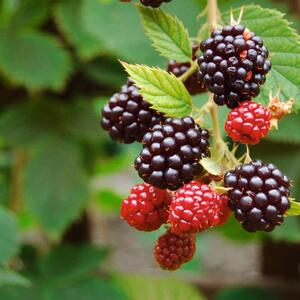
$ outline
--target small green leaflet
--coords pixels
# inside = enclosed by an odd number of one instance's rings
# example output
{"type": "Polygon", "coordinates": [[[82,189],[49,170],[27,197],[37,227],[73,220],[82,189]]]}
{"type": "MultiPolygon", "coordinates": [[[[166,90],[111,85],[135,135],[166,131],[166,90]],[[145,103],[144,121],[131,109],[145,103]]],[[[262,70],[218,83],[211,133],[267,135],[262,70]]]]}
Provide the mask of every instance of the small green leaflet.
{"type": "Polygon", "coordinates": [[[154,48],[163,56],[169,59],[174,59],[178,61],[183,62],[192,60],[192,50],[190,38],[187,30],[181,21],[174,17],[166,13],[161,10],[143,7],[140,4],[139,9],[142,18],[144,29],[149,38],[152,40],[154,48]]]}
{"type": "MultiPolygon", "coordinates": [[[[272,91],[274,95],[279,89],[282,100],[287,100],[293,97],[296,101],[295,110],[300,109],[300,46],[299,37],[288,21],[282,18],[284,15],[278,11],[273,9],[264,9],[259,6],[253,5],[248,6],[244,6],[244,11],[242,21],[241,23],[254,32],[257,36],[261,37],[269,50],[272,63],[272,69],[268,75],[266,83],[262,87],[262,92],[258,100],[259,101],[264,103],[268,102],[269,91],[272,91]]],[[[230,13],[226,13],[224,17],[227,22],[229,21],[230,13]]],[[[237,16],[240,10],[234,10],[234,15],[237,16]]]]}
{"type": "Polygon", "coordinates": [[[135,83],[140,90],[141,95],[152,105],[152,108],[165,114],[171,117],[179,117],[188,116],[191,112],[191,107],[192,99],[184,85],[176,76],[158,68],[153,68],[143,65],[134,65],[123,62],[121,63],[130,77],[135,83]]]}
{"type": "Polygon", "coordinates": [[[295,201],[292,199],[290,199],[291,206],[287,212],[286,211],[286,216],[299,216],[300,214],[300,202],[295,201]]]}

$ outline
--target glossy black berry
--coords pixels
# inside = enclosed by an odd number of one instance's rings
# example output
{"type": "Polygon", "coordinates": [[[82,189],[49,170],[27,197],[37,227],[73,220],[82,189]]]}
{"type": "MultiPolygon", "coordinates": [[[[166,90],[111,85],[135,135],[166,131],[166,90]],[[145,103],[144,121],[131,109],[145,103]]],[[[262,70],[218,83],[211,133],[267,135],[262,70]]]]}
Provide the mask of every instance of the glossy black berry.
{"type": "Polygon", "coordinates": [[[146,6],[151,6],[149,7],[157,8],[161,6],[161,4],[173,1],[171,0],[141,0],[141,3],[146,6]]]}
{"type": "Polygon", "coordinates": [[[102,119],[101,123],[103,128],[108,131],[111,137],[116,140],[127,144],[136,141],[141,141],[145,133],[149,131],[154,125],[162,122],[164,118],[161,114],[150,108],[150,104],[144,100],[139,93],[138,88],[134,86],[132,81],[128,81],[128,83],[122,87],[120,92],[114,95],[104,107],[102,111],[102,119]]]}
{"type": "Polygon", "coordinates": [[[282,173],[277,167],[272,164],[266,164],[259,160],[255,160],[248,164],[240,165],[236,169],[225,174],[225,187],[232,188],[228,193],[229,199],[229,206],[234,213],[238,221],[243,225],[244,229],[250,232],[261,231],[270,232],[278,225],[282,224],[284,214],[290,207],[289,197],[291,184],[287,176],[282,173]]]}
{"type": "Polygon", "coordinates": [[[155,125],[152,130],[145,135],[142,140],[143,148],[139,156],[135,161],[135,167],[138,172],[140,177],[146,182],[159,188],[166,189],[175,190],[194,179],[194,177],[198,176],[203,172],[203,168],[199,162],[200,159],[210,155],[209,148],[209,135],[207,130],[200,128],[191,117],[186,117],[181,119],[171,118],[167,118],[162,125],[155,125]]]}
{"type": "MultiPolygon", "coordinates": [[[[197,71],[195,71],[195,73],[190,76],[185,82],[184,80],[184,84],[188,91],[191,95],[194,95],[205,92],[206,89],[204,85],[200,82],[199,81],[197,71]]],[[[185,73],[191,66],[192,65],[188,62],[178,62],[174,60],[170,60],[172,61],[169,61],[168,66],[167,68],[168,72],[172,73],[177,77],[179,77],[185,73]]],[[[199,45],[197,45],[193,47],[193,60],[195,60],[197,56],[197,52],[199,49],[199,45]]]]}
{"type": "Polygon", "coordinates": [[[198,58],[199,69],[198,78],[206,86],[210,92],[214,93],[214,100],[218,105],[222,105],[226,104],[229,108],[234,108],[244,101],[249,101],[254,97],[258,96],[260,92],[260,86],[266,81],[266,74],[271,70],[271,63],[268,59],[269,52],[263,44],[261,39],[241,25],[232,26],[228,25],[220,29],[214,30],[209,38],[201,43],[200,48],[204,54],[198,58]]]}

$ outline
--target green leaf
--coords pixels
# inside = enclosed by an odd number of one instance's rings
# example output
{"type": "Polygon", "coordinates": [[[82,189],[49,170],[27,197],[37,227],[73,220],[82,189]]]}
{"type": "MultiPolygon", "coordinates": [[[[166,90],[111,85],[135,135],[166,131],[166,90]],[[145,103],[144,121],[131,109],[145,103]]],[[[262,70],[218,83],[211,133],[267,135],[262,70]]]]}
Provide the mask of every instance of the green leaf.
{"type": "Polygon", "coordinates": [[[146,33],[153,43],[154,48],[163,56],[169,59],[172,59],[183,62],[192,60],[192,50],[191,43],[188,32],[181,21],[176,17],[174,17],[160,10],[150,8],[140,5],[139,10],[141,14],[142,19],[144,28],[146,33]]]}
{"type": "Polygon", "coordinates": [[[12,32],[2,30],[0,33],[0,69],[9,80],[15,84],[24,86],[30,90],[37,90],[45,88],[49,89],[58,90],[62,89],[71,71],[69,54],[63,49],[58,41],[48,34],[35,31],[12,32]]]}
{"type": "Polygon", "coordinates": [[[24,195],[29,211],[33,214],[49,233],[56,237],[61,233],[71,221],[78,217],[88,199],[88,184],[86,174],[82,167],[80,153],[77,146],[57,136],[47,136],[34,145],[29,156],[27,164],[24,171],[24,180],[23,185],[24,195]]]}
{"type": "Polygon", "coordinates": [[[104,49],[103,44],[96,38],[84,29],[83,25],[82,27],[81,12],[82,0],[75,1],[71,0],[62,0],[57,6],[54,12],[55,19],[60,29],[64,35],[75,47],[78,54],[81,59],[85,60],[89,60],[103,53],[104,49]]]}
{"type": "Polygon", "coordinates": [[[8,264],[13,257],[17,254],[19,247],[19,241],[17,235],[17,222],[15,216],[8,210],[3,207],[0,207],[0,234],[1,238],[0,249],[0,264],[8,264]]]}
{"type": "Polygon", "coordinates": [[[292,115],[288,115],[278,122],[278,130],[271,130],[266,139],[277,142],[281,142],[295,144],[300,144],[300,130],[295,130],[295,128],[300,128],[300,118],[298,114],[290,114],[292,115]]]}
{"type": "Polygon", "coordinates": [[[128,296],[129,300],[151,300],[155,299],[172,300],[180,300],[184,299],[195,300],[204,300],[205,298],[197,289],[190,285],[181,281],[175,279],[169,278],[156,278],[148,276],[127,276],[125,277],[117,277],[117,283],[121,286],[128,296]]]}
{"type": "Polygon", "coordinates": [[[121,202],[123,198],[123,197],[112,190],[111,189],[103,188],[97,192],[96,201],[96,202],[99,206],[101,210],[102,211],[110,213],[119,213],[121,202]]]}
{"type": "Polygon", "coordinates": [[[24,29],[25,27],[38,26],[44,22],[48,15],[49,4],[49,0],[38,1],[32,0],[23,0],[21,1],[14,1],[16,6],[14,14],[10,17],[9,27],[15,30],[18,29],[24,29]]]}
{"type": "MultiPolygon", "coordinates": [[[[242,24],[244,25],[261,37],[268,48],[270,52],[270,56],[272,63],[272,69],[267,77],[266,84],[262,88],[262,94],[256,99],[263,103],[267,103],[270,89],[274,94],[279,90],[283,100],[294,98],[296,101],[295,109],[300,109],[300,46],[299,37],[288,21],[282,18],[284,15],[278,11],[271,9],[264,9],[259,6],[253,5],[249,6],[245,6],[242,20],[242,24]]],[[[236,17],[239,13],[239,9],[233,11],[236,17]]],[[[225,18],[228,22],[230,13],[227,13],[225,18]]]]}
{"type": "Polygon", "coordinates": [[[287,217],[282,224],[275,229],[275,230],[270,233],[271,238],[274,240],[281,241],[285,241],[291,243],[299,243],[300,239],[300,224],[298,218],[293,218],[287,217]]]}
{"type": "Polygon", "coordinates": [[[101,264],[107,256],[108,252],[107,249],[101,248],[96,248],[89,245],[75,246],[68,246],[64,245],[66,246],[61,246],[54,250],[41,265],[42,273],[48,278],[52,278],[58,281],[65,280],[63,281],[69,280],[68,281],[77,279],[82,277],[89,273],[101,264]]]}
{"type": "Polygon", "coordinates": [[[140,92],[147,101],[152,104],[152,108],[161,112],[171,117],[181,117],[189,115],[191,112],[191,97],[183,84],[176,76],[158,68],[152,68],[142,65],[131,65],[126,63],[122,63],[130,77],[140,89],[140,92]]]}
{"type": "Polygon", "coordinates": [[[11,270],[7,269],[0,269],[0,288],[3,286],[28,286],[30,285],[30,281],[28,279],[21,275],[11,270]]]}
{"type": "Polygon", "coordinates": [[[290,200],[291,206],[286,213],[286,216],[296,216],[300,215],[300,203],[295,201],[291,199],[290,200]]]}
{"type": "Polygon", "coordinates": [[[213,175],[217,176],[222,174],[222,170],[220,165],[214,160],[210,158],[202,158],[201,161],[201,163],[205,170],[209,173],[213,175]]]}

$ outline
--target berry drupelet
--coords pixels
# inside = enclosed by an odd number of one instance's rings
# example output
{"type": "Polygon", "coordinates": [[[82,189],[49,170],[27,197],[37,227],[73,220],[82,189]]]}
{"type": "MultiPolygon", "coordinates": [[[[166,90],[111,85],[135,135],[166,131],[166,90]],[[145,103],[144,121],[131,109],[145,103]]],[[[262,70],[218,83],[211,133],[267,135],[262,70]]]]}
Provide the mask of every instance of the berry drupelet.
{"type": "Polygon", "coordinates": [[[191,117],[186,117],[181,119],[173,118],[167,118],[162,125],[155,125],[152,130],[145,135],[142,140],[143,148],[139,156],[135,161],[135,168],[138,172],[140,177],[146,182],[155,186],[161,189],[166,189],[175,190],[194,179],[194,177],[199,176],[204,169],[198,161],[202,158],[210,155],[209,148],[209,135],[207,130],[200,128],[191,117]]]}
{"type": "Polygon", "coordinates": [[[173,1],[171,0],[141,0],[141,3],[146,6],[151,6],[149,7],[157,8],[161,6],[164,2],[167,3],[173,1]]]}
{"type": "Polygon", "coordinates": [[[235,142],[239,142],[245,144],[251,144],[253,145],[259,143],[261,139],[267,135],[270,128],[272,115],[270,111],[264,106],[256,102],[246,101],[238,107],[234,109],[229,112],[227,120],[225,124],[225,129],[229,137],[231,137],[235,142]]]}
{"type": "MultiPolygon", "coordinates": [[[[186,88],[191,95],[194,95],[205,92],[206,88],[204,86],[201,82],[199,82],[197,71],[195,71],[195,73],[190,76],[185,82],[184,80],[184,84],[186,88]]],[[[170,60],[172,61],[169,61],[168,66],[167,68],[168,72],[172,73],[177,77],[179,77],[185,73],[191,66],[190,62],[178,62],[174,60],[170,60]]],[[[197,52],[199,49],[199,45],[195,45],[194,47],[193,45],[193,60],[195,60],[197,56],[197,52]]]]}
{"type": "Polygon", "coordinates": [[[232,26],[228,25],[220,29],[216,29],[212,32],[210,37],[201,43],[200,47],[204,54],[198,59],[199,69],[199,78],[214,95],[214,100],[218,105],[222,105],[226,104],[229,108],[235,108],[242,102],[249,101],[260,93],[260,85],[264,83],[266,79],[266,75],[271,68],[271,63],[268,59],[269,52],[263,44],[262,40],[243,26],[239,25],[232,26]]]}
{"type": "Polygon", "coordinates": [[[117,141],[128,144],[136,141],[140,142],[146,132],[148,132],[154,125],[162,122],[164,118],[160,113],[150,108],[150,104],[144,100],[139,91],[132,81],[128,81],[128,83],[122,87],[120,92],[114,95],[104,107],[102,113],[102,127],[109,132],[110,136],[117,141]]]}
{"type": "Polygon", "coordinates": [[[171,224],[171,231],[177,234],[186,233],[197,233],[219,224],[221,220],[225,219],[225,216],[221,218],[221,208],[223,208],[223,200],[218,193],[215,192],[209,185],[203,184],[197,181],[192,181],[175,192],[170,207],[170,213],[168,222],[171,224]]]}
{"type": "Polygon", "coordinates": [[[232,189],[228,192],[229,200],[229,207],[235,214],[236,219],[243,225],[244,229],[250,232],[261,231],[270,232],[278,225],[282,224],[284,220],[284,214],[290,207],[289,197],[291,184],[287,176],[282,173],[277,167],[272,164],[266,164],[259,160],[255,160],[250,163],[238,166],[235,170],[225,173],[225,186],[232,189]]]}
{"type": "Polygon", "coordinates": [[[171,200],[171,196],[169,192],[164,190],[161,190],[150,185],[145,183],[143,184],[135,185],[131,190],[129,197],[122,202],[121,209],[121,218],[127,221],[128,224],[138,230],[145,231],[152,231],[156,230],[163,224],[167,222],[168,216],[168,211],[171,200]]]}
{"type": "Polygon", "coordinates": [[[181,265],[189,261],[193,258],[196,248],[196,242],[195,235],[185,234],[177,235],[168,230],[166,233],[159,237],[154,249],[154,255],[157,262],[161,268],[167,270],[172,271],[176,270],[181,267],[181,265]]]}

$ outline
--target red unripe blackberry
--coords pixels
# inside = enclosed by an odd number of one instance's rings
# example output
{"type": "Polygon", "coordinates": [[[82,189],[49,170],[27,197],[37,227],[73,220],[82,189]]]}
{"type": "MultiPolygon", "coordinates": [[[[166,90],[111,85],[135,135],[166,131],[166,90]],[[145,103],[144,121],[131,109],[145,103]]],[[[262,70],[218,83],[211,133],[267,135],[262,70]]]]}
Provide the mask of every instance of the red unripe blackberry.
{"type": "Polygon", "coordinates": [[[139,156],[135,161],[135,168],[138,172],[140,177],[146,182],[162,189],[166,189],[175,190],[179,188],[184,184],[192,180],[195,176],[199,176],[202,172],[203,168],[199,162],[201,158],[210,155],[208,138],[209,138],[208,131],[200,128],[191,117],[186,117],[181,119],[171,118],[167,118],[162,125],[155,125],[152,130],[145,135],[142,140],[143,148],[139,156]]]}
{"type": "Polygon", "coordinates": [[[199,78],[214,95],[214,100],[218,105],[222,105],[226,104],[229,108],[233,108],[238,107],[241,102],[249,101],[260,93],[260,85],[264,83],[266,79],[266,75],[271,68],[271,63],[268,59],[269,53],[267,49],[263,44],[262,40],[243,26],[239,25],[232,26],[227,25],[220,29],[216,29],[212,32],[210,37],[201,43],[200,47],[204,54],[198,59],[199,69],[199,78]]]}
{"type": "Polygon", "coordinates": [[[142,96],[140,95],[137,87],[135,87],[133,81],[128,81],[128,83],[122,87],[120,92],[114,95],[104,107],[102,113],[102,121],[101,123],[103,128],[108,131],[111,137],[116,140],[127,144],[136,141],[141,141],[145,133],[156,124],[160,123],[165,119],[162,115],[156,111],[150,108],[150,104],[144,100],[142,96]]]}
{"type": "Polygon", "coordinates": [[[163,224],[167,222],[168,216],[168,211],[171,200],[171,196],[169,192],[164,190],[161,190],[150,185],[145,183],[143,184],[135,185],[131,190],[129,197],[122,202],[120,216],[131,226],[138,230],[145,231],[152,231],[156,230],[163,224]]]}
{"type": "Polygon", "coordinates": [[[175,192],[170,207],[170,213],[168,222],[171,224],[171,231],[177,234],[188,233],[194,233],[202,231],[219,224],[221,212],[222,202],[219,194],[214,191],[211,187],[205,184],[202,184],[196,181],[192,181],[175,192]]]}
{"type": "Polygon", "coordinates": [[[231,215],[231,211],[228,205],[229,200],[228,195],[224,194],[220,194],[220,198],[221,204],[220,208],[219,221],[217,225],[219,226],[224,225],[227,221],[230,215],[231,215]]]}
{"type": "Polygon", "coordinates": [[[166,3],[173,1],[171,0],[140,0],[143,5],[148,6],[155,8],[157,8],[161,6],[161,4],[165,2],[166,3]]]}
{"type": "Polygon", "coordinates": [[[189,261],[193,258],[196,248],[196,240],[194,234],[187,234],[177,235],[171,232],[172,231],[167,231],[166,233],[159,237],[154,249],[154,255],[158,264],[159,264],[161,268],[166,270],[173,271],[181,267],[181,265],[189,261]]]}
{"type": "Polygon", "coordinates": [[[282,224],[284,220],[284,214],[290,207],[289,197],[291,184],[287,176],[282,173],[277,167],[272,164],[266,164],[259,160],[255,160],[250,163],[238,166],[235,170],[227,172],[224,179],[225,187],[232,188],[228,193],[229,199],[229,206],[234,213],[237,220],[243,225],[244,229],[250,232],[261,231],[270,232],[278,225],[282,224]]]}
{"type": "MultiPolygon", "coordinates": [[[[186,88],[191,95],[195,95],[201,93],[202,93],[206,90],[204,86],[201,82],[199,82],[197,71],[195,71],[195,73],[190,76],[187,80],[183,82],[186,88]]],[[[170,60],[172,61],[169,61],[168,66],[167,68],[168,72],[172,73],[177,77],[179,77],[185,73],[191,66],[190,62],[178,62],[174,60],[170,60]]],[[[196,57],[197,52],[199,49],[199,45],[195,45],[194,47],[193,45],[193,60],[195,60],[197,56],[196,57]]]]}
{"type": "Polygon", "coordinates": [[[270,111],[264,106],[258,103],[248,101],[243,103],[238,107],[229,112],[227,120],[225,124],[225,129],[229,137],[233,138],[233,141],[238,142],[245,144],[257,144],[264,137],[268,134],[270,127],[270,123],[272,116],[270,111]]]}

